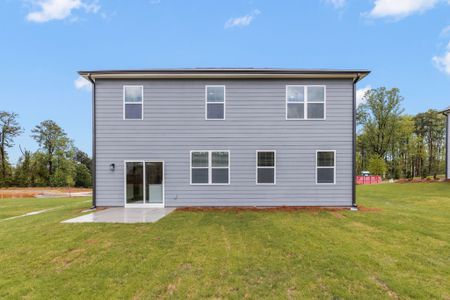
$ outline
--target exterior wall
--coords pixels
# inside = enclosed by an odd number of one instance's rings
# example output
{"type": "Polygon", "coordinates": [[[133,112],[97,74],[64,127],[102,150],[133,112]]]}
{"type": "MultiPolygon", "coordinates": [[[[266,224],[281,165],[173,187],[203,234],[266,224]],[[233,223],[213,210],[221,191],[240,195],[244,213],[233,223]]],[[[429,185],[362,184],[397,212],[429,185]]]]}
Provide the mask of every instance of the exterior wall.
{"type": "Polygon", "coordinates": [[[294,79],[278,80],[219,79],[113,80],[102,79],[96,81],[96,144],[97,206],[124,206],[124,160],[165,160],[165,206],[256,206],[299,205],[350,206],[352,202],[352,116],[353,84],[350,79],[312,80],[294,79]],[[285,120],[285,86],[295,84],[326,84],[326,120],[285,120]],[[190,185],[190,150],[230,150],[231,178],[230,185],[190,185]],[[122,86],[131,84],[144,85],[144,120],[123,120],[122,86]],[[316,150],[336,150],[337,167],[336,172],[336,185],[315,185],[315,160],[316,150]],[[226,85],[226,120],[205,120],[205,85],[226,85]],[[277,150],[276,185],[256,185],[256,150],[277,150]],[[116,171],[108,170],[111,163],[116,165],[116,171]]]}

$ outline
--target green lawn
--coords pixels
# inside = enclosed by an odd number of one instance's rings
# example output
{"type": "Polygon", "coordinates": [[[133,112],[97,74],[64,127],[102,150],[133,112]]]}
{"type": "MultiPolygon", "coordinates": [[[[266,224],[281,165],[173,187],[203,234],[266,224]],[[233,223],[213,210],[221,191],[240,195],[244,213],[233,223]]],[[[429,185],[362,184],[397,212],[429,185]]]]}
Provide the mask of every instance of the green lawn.
{"type": "Polygon", "coordinates": [[[0,298],[57,298],[61,299],[74,298],[94,299],[127,298],[139,299],[158,298],[230,298],[239,299],[284,298],[288,299],[307,298],[439,298],[450,299],[450,183],[427,183],[423,184],[392,184],[358,187],[358,203],[364,207],[379,208],[379,211],[339,212],[175,212],[155,224],[61,224],[60,221],[80,215],[80,211],[89,207],[85,199],[50,199],[0,200],[0,219],[46,207],[59,207],[54,210],[42,214],[0,222],[0,298]]]}
{"type": "Polygon", "coordinates": [[[81,201],[85,207],[89,207],[91,202],[89,198],[47,198],[43,199],[29,198],[24,198],[20,199],[16,198],[6,198],[4,199],[0,199],[0,221],[7,218],[25,214],[25,213],[44,210],[46,209],[59,208],[62,206],[67,207],[79,207],[81,201]]]}

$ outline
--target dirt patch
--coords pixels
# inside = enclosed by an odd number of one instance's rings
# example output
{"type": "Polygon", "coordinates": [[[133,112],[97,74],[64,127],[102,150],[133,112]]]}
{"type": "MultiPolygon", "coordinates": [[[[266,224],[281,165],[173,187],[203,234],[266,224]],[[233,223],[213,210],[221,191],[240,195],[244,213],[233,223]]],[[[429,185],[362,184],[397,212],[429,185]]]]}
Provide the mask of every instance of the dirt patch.
{"type": "Polygon", "coordinates": [[[52,260],[53,263],[57,265],[57,271],[61,271],[67,268],[76,260],[87,250],[84,249],[73,249],[65,254],[64,256],[56,257],[52,260]]]}
{"type": "Polygon", "coordinates": [[[95,239],[89,239],[85,241],[87,242],[85,243],[90,244],[96,244],[99,242],[95,239]]]}
{"type": "Polygon", "coordinates": [[[364,212],[378,212],[383,210],[380,208],[371,207],[367,207],[361,206],[359,204],[358,209],[359,211],[364,212]]]}
{"type": "MultiPolygon", "coordinates": [[[[337,218],[345,218],[345,216],[341,213],[350,209],[346,207],[322,207],[300,206],[281,206],[279,207],[180,207],[176,209],[177,211],[190,212],[230,212],[234,213],[245,212],[296,212],[300,211],[307,212],[313,214],[317,214],[320,212],[329,212],[337,218]]],[[[383,210],[379,208],[371,207],[358,206],[358,212],[378,212],[383,210]]]]}
{"type": "Polygon", "coordinates": [[[0,198],[30,198],[35,197],[40,195],[51,194],[58,194],[73,193],[86,192],[90,192],[93,190],[86,188],[71,188],[61,187],[57,188],[47,187],[33,187],[31,188],[0,188],[0,198]]]}
{"type": "Polygon", "coordinates": [[[399,299],[399,296],[392,290],[389,287],[385,282],[380,279],[376,277],[371,277],[371,279],[375,282],[377,286],[384,290],[391,299],[399,299]]]}
{"type": "Polygon", "coordinates": [[[399,179],[394,182],[399,183],[436,183],[444,181],[446,181],[439,178],[435,179],[434,178],[430,178],[426,177],[428,178],[423,178],[405,179],[399,179]]]}
{"type": "Polygon", "coordinates": [[[345,218],[345,216],[339,212],[337,211],[331,211],[330,214],[339,219],[344,218],[345,218]]]}

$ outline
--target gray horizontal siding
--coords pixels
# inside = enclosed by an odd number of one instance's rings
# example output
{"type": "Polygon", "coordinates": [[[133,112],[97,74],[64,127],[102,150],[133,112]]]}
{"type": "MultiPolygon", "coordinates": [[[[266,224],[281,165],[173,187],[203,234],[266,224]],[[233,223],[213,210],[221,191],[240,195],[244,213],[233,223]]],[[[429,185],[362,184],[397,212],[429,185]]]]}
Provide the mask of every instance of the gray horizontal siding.
{"type": "Polygon", "coordinates": [[[259,205],[263,206],[284,205],[319,205],[334,206],[351,205],[352,179],[352,80],[98,80],[96,86],[97,133],[96,138],[97,202],[98,206],[122,206],[124,193],[123,160],[165,160],[165,186],[166,206],[215,205],[219,206],[236,205],[259,205]],[[285,86],[290,84],[322,84],[327,86],[326,120],[285,120],[285,86]],[[209,186],[190,185],[189,155],[191,150],[230,150],[231,168],[231,185],[209,186]],[[144,120],[123,120],[122,85],[135,84],[144,85],[144,120]],[[209,84],[226,84],[226,120],[205,121],[205,87],[209,84]],[[318,149],[337,151],[336,185],[315,185],[315,156],[318,149]],[[256,150],[277,150],[277,185],[256,185],[256,150]],[[116,170],[112,173],[108,166],[115,162],[116,170]]]}

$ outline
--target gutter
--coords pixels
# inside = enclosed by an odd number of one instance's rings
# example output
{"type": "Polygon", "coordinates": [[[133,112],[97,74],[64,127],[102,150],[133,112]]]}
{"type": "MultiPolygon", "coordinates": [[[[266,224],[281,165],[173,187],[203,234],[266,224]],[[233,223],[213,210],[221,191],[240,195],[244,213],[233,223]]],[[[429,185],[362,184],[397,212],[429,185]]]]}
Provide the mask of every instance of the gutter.
{"type": "Polygon", "coordinates": [[[353,208],[357,208],[356,199],[356,83],[360,80],[361,74],[358,73],[354,79],[353,80],[353,97],[352,106],[353,110],[352,119],[352,171],[352,206],[353,208]]]}
{"type": "Polygon", "coordinates": [[[96,208],[96,104],[95,106],[96,98],[96,87],[95,80],[93,80],[90,73],[85,77],[92,83],[92,164],[91,168],[92,172],[92,186],[93,190],[92,197],[92,208],[96,208]]]}

